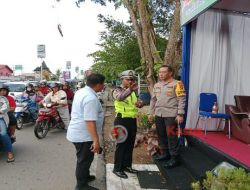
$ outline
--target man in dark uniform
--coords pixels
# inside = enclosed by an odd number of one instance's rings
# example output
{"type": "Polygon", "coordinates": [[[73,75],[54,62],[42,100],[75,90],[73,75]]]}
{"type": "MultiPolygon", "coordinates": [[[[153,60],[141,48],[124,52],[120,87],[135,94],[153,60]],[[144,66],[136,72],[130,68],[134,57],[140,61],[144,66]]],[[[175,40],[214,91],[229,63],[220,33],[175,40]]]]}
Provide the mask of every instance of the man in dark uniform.
{"type": "Polygon", "coordinates": [[[173,79],[173,70],[170,66],[164,65],[159,69],[159,82],[154,85],[153,94],[150,104],[150,111],[149,120],[153,120],[154,115],[155,117],[157,134],[159,140],[159,144],[162,154],[155,159],[159,161],[165,160],[169,160],[165,166],[165,167],[170,168],[177,166],[179,164],[178,139],[178,125],[182,123],[184,119],[183,117],[184,113],[186,95],[185,90],[181,81],[176,81],[178,80],[173,79]]]}
{"type": "Polygon", "coordinates": [[[125,141],[121,143],[117,143],[116,148],[114,162],[114,166],[113,173],[119,177],[124,178],[128,178],[125,172],[134,173],[138,172],[132,168],[132,157],[135,140],[137,129],[136,117],[138,112],[138,108],[143,106],[140,100],[138,102],[135,92],[138,88],[136,83],[134,81],[135,76],[133,70],[128,70],[121,73],[121,86],[116,88],[113,93],[113,96],[115,100],[115,105],[116,117],[113,125],[119,125],[123,126],[127,129],[128,133],[128,137],[125,141]]]}

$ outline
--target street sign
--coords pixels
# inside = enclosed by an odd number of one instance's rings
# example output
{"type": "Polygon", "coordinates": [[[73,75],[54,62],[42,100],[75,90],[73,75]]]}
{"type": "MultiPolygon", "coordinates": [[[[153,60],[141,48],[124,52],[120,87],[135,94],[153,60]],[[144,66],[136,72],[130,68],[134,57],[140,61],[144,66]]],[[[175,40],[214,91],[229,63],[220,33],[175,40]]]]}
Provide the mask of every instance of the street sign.
{"type": "Polygon", "coordinates": [[[84,71],[82,69],[80,72],[81,75],[84,75],[84,71]]]}
{"type": "Polygon", "coordinates": [[[79,67],[77,65],[75,68],[75,72],[78,73],[79,73],[79,67]]]}
{"type": "Polygon", "coordinates": [[[46,46],[41,44],[37,46],[37,57],[40,58],[45,58],[46,56],[45,47],[46,46]]]}
{"type": "Polygon", "coordinates": [[[63,79],[66,80],[71,79],[71,75],[70,71],[63,71],[63,79]]]}
{"type": "Polygon", "coordinates": [[[67,61],[66,64],[66,69],[69,69],[70,71],[71,67],[71,61],[67,61]]]}
{"type": "Polygon", "coordinates": [[[15,67],[15,70],[23,70],[23,66],[21,65],[15,65],[14,69],[15,67]]]}

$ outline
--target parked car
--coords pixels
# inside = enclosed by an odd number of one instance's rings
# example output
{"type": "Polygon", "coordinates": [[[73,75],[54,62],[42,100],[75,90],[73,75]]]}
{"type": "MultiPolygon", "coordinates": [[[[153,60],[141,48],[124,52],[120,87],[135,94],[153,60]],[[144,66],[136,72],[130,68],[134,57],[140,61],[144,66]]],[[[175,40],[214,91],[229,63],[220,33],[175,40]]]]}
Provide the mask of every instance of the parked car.
{"type": "Polygon", "coordinates": [[[39,82],[37,81],[24,81],[28,84],[37,85],[39,85],[39,82]]]}
{"type": "Polygon", "coordinates": [[[25,88],[27,84],[27,82],[6,82],[8,83],[3,83],[8,86],[10,91],[9,90],[9,95],[14,96],[12,97],[16,97],[22,95],[22,94],[25,90],[25,88]]]}

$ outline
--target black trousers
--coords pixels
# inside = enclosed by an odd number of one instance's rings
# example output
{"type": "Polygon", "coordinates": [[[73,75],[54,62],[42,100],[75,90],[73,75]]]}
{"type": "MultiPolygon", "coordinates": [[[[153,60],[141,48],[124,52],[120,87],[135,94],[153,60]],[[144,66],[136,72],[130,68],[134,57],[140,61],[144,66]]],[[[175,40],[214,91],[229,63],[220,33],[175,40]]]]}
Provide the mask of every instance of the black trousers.
{"type": "Polygon", "coordinates": [[[132,118],[126,118],[116,117],[114,123],[114,125],[120,125],[124,126],[127,130],[128,132],[128,136],[126,140],[122,143],[118,143],[116,144],[116,148],[114,162],[114,171],[123,171],[125,167],[131,167],[132,165],[133,148],[134,148],[135,141],[137,129],[137,126],[136,119],[132,118]]]}
{"type": "Polygon", "coordinates": [[[156,130],[159,142],[160,149],[165,153],[170,155],[174,157],[177,156],[178,156],[179,152],[178,139],[178,132],[177,134],[178,129],[178,125],[175,119],[177,118],[173,117],[161,117],[157,116],[155,117],[156,125],[156,130]]]}
{"type": "Polygon", "coordinates": [[[94,142],[83,142],[81,143],[72,143],[75,145],[76,151],[77,161],[76,168],[76,172],[75,172],[77,183],[77,187],[80,188],[87,184],[87,179],[90,174],[89,170],[92,162],[94,158],[94,154],[95,153],[91,152],[90,148],[93,143],[94,142]]]}

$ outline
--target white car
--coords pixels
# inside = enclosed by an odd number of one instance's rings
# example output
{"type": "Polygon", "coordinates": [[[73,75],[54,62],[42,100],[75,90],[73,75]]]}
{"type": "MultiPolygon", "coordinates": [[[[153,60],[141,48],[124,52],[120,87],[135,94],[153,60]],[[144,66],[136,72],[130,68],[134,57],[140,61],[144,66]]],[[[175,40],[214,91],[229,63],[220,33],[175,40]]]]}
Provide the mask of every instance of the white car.
{"type": "Polygon", "coordinates": [[[7,85],[9,88],[9,95],[14,96],[12,97],[16,97],[22,95],[22,94],[25,90],[25,86],[26,87],[28,83],[26,82],[8,82],[4,84],[7,85]]]}

